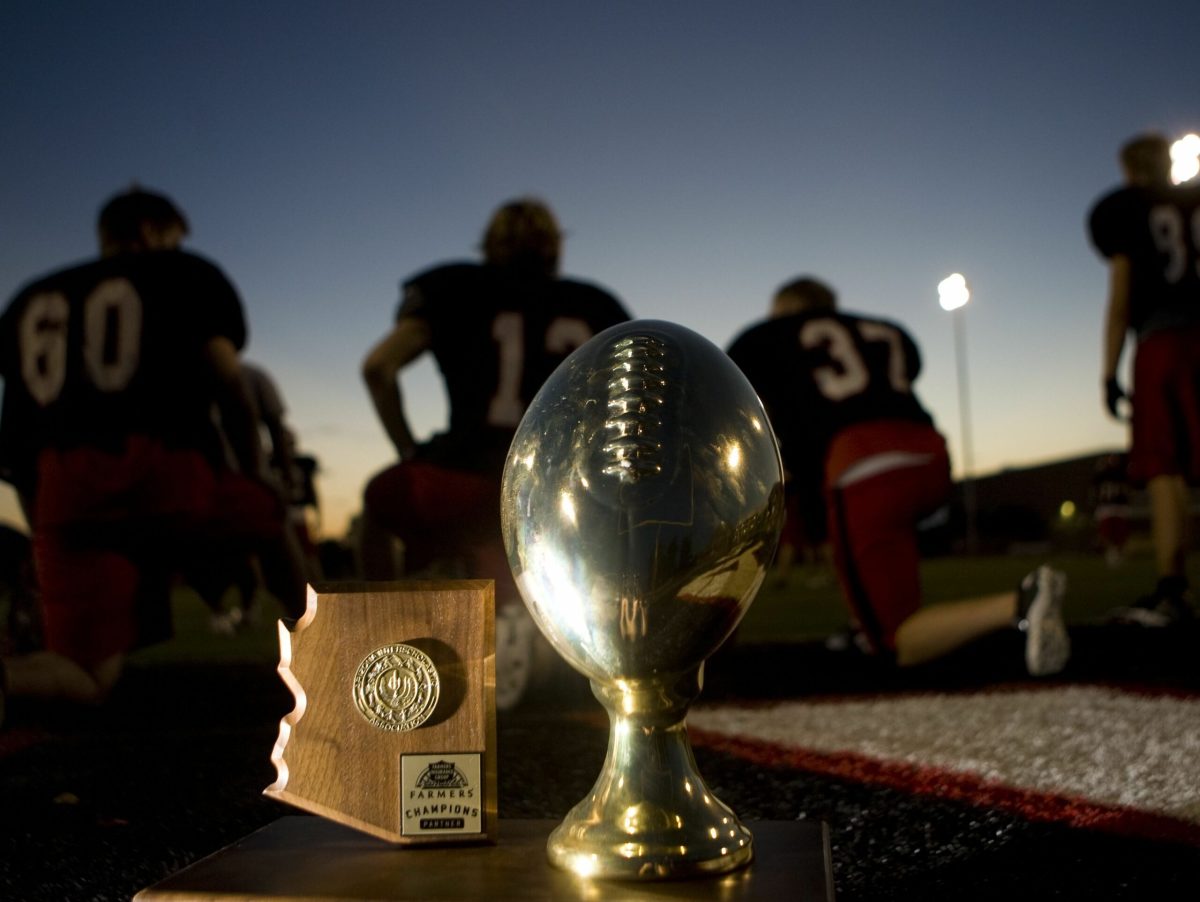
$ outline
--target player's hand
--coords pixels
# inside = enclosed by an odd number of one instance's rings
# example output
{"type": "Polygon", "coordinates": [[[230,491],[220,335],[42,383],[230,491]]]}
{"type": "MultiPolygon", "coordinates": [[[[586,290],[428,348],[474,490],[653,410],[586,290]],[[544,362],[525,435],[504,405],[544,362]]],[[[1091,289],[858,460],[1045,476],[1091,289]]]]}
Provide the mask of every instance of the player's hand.
{"type": "Polygon", "coordinates": [[[1128,416],[1123,412],[1120,405],[1121,400],[1128,401],[1128,397],[1115,376],[1106,379],[1104,384],[1105,400],[1105,406],[1113,418],[1119,420],[1127,420],[1128,416]]]}

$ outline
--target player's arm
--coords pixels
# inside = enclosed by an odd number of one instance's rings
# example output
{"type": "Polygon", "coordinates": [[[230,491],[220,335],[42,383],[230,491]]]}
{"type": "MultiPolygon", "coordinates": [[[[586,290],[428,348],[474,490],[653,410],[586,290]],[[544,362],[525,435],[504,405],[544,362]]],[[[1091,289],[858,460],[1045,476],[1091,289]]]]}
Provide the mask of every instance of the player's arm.
{"type": "Polygon", "coordinates": [[[277,387],[266,371],[260,371],[256,384],[259,415],[262,423],[266,428],[271,440],[272,460],[281,480],[286,497],[290,499],[294,494],[295,450],[295,436],[285,422],[286,409],[277,387]]]}
{"type": "Polygon", "coordinates": [[[263,479],[264,461],[262,448],[258,435],[257,419],[253,403],[242,378],[237,348],[231,339],[225,336],[212,336],[205,345],[205,356],[216,385],[216,394],[222,425],[242,473],[255,479],[263,479]]]}
{"type": "Polygon", "coordinates": [[[294,448],[295,448],[295,437],[289,428],[278,419],[265,421],[272,445],[272,461],[281,481],[286,497],[291,498],[295,492],[296,486],[295,472],[296,468],[294,448]]]}
{"type": "Polygon", "coordinates": [[[1124,394],[1120,387],[1117,375],[1130,323],[1130,259],[1124,255],[1115,255],[1110,262],[1109,291],[1104,332],[1102,371],[1102,383],[1105,407],[1113,417],[1118,417],[1117,404],[1124,394]]]}
{"type": "Polygon", "coordinates": [[[403,403],[398,377],[400,370],[418,357],[431,346],[431,329],[425,320],[401,315],[392,331],[369,352],[362,365],[362,374],[375,409],[401,460],[411,458],[416,451],[416,444],[404,414],[403,403]]]}

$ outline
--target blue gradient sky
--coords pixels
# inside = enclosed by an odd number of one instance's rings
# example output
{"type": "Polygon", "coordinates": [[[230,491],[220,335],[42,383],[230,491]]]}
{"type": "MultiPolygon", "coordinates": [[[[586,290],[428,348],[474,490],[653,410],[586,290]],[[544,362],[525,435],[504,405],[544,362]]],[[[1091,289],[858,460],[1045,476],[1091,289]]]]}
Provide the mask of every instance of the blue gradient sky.
{"type": "MultiPolygon", "coordinates": [[[[637,314],[687,324],[722,346],[765,310],[774,287],[801,271],[823,276],[839,290],[845,307],[893,317],[907,324],[925,353],[925,371],[917,386],[962,464],[952,322],[937,306],[936,284],[952,271],[965,272],[974,294],[965,318],[976,473],[1124,444],[1125,432],[1102,413],[1098,379],[1105,269],[1087,245],[1083,220],[1090,204],[1118,179],[1115,150],[1131,134],[1150,127],[1175,134],[1200,128],[1195,57],[1200,11],[1196,2],[1089,3],[511,2],[31,2],[0,6],[0,235],[0,282],[8,296],[33,275],[94,253],[93,219],[101,201],[133,180],[175,196],[193,223],[189,247],[218,260],[241,290],[252,330],[247,357],[270,368],[282,387],[303,447],[320,458],[327,530],[340,533],[368,476],[393,456],[358,376],[359,361],[392,321],[400,278],[435,261],[471,255],[490,210],[513,194],[536,193],[549,200],[569,233],[564,269],[607,285],[637,314]]],[[[445,401],[428,360],[402,382],[416,430],[427,435],[443,422],[445,401]]]]}

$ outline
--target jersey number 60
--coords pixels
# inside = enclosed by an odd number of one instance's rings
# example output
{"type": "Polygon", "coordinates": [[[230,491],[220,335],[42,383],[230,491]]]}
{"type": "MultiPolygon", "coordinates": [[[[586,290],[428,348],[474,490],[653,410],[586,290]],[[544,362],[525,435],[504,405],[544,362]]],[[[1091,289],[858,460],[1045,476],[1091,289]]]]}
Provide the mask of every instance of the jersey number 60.
{"type": "MultiPolygon", "coordinates": [[[[142,303],[131,283],[127,279],[116,278],[103,281],[85,298],[82,307],[83,365],[88,378],[102,392],[114,392],[123,390],[136,372],[139,361],[142,324],[142,303]]],[[[65,383],[68,366],[68,322],[71,308],[67,299],[61,292],[45,292],[31,297],[20,321],[18,338],[22,377],[31,396],[40,406],[47,406],[58,398],[65,383]]]]}

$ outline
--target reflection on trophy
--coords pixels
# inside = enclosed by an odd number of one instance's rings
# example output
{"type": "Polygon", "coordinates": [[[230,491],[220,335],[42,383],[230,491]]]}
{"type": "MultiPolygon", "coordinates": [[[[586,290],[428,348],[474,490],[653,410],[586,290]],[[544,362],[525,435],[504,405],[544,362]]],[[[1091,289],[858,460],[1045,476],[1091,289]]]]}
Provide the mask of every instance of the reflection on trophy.
{"type": "Polygon", "coordinates": [[[652,879],[714,875],[737,869],[752,860],[752,836],[732,811],[713,796],[697,772],[685,727],[686,710],[701,690],[704,661],[730,636],[750,604],[774,552],[783,518],[783,478],[778,448],[762,405],[741,372],[720,349],[685,327],[648,319],[614,326],[579,348],[559,367],[533,400],[515,436],[505,468],[502,492],[503,531],[510,565],[532,616],[558,653],[590,679],[593,692],[610,713],[608,756],[592,790],[552,833],[547,846],[551,862],[586,877],[652,879]]]}

